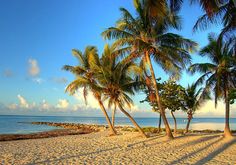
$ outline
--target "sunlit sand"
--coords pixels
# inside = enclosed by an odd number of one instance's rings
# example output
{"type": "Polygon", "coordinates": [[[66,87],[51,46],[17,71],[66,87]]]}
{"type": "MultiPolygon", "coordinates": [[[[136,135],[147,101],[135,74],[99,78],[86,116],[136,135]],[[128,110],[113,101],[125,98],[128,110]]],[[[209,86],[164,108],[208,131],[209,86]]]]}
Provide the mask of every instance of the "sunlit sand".
{"type": "Polygon", "coordinates": [[[3,164],[50,164],[205,164],[203,163],[212,164],[236,164],[236,137],[228,139],[223,138],[222,134],[195,134],[184,136],[179,136],[173,140],[169,140],[162,135],[156,135],[147,139],[141,138],[138,132],[121,132],[121,134],[117,136],[110,136],[107,131],[98,132],[84,135],[73,135],[51,138],[25,140],[6,142],[0,142],[0,159],[3,164]]]}

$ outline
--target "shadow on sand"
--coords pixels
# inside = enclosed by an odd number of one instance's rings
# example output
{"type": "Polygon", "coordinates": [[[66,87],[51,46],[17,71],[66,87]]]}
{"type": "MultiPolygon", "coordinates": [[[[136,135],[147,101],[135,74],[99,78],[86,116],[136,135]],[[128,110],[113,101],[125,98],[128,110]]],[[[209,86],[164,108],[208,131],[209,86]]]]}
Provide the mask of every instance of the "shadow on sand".
{"type": "Polygon", "coordinates": [[[96,155],[104,152],[111,151],[117,149],[130,149],[136,146],[140,146],[140,144],[144,144],[145,142],[149,142],[155,140],[164,136],[166,135],[159,134],[159,135],[151,137],[147,139],[142,140],[138,142],[127,144],[123,146],[119,146],[107,149],[101,150],[103,149],[98,150],[94,152],[87,153],[83,153],[75,155],[66,156],[62,156],[59,158],[51,160],[38,161],[38,162],[36,161],[32,164],[36,164],[53,163],[58,162],[69,159],[73,158],[77,158],[82,156],[93,155],[93,157],[96,157],[96,155]]]}
{"type": "MultiPolygon", "coordinates": [[[[101,149],[93,152],[87,153],[82,153],[75,155],[61,156],[60,158],[47,160],[43,161],[38,161],[40,162],[35,161],[34,164],[54,163],[62,161],[65,161],[72,158],[78,158],[82,156],[85,156],[90,155],[94,158],[99,154],[105,152],[114,150],[119,149],[131,150],[135,148],[141,148],[145,146],[153,146],[160,143],[164,143],[172,140],[168,140],[160,142],[155,142],[155,140],[163,137],[164,135],[159,134],[159,135],[148,138],[137,142],[131,143],[125,144],[127,145],[119,146],[119,145],[115,147],[107,149],[101,149]],[[154,141],[154,143],[146,145],[145,143],[150,142],[151,142],[154,141]]],[[[182,144],[183,145],[176,146],[172,149],[165,152],[171,153],[169,152],[174,151],[179,148],[187,147],[191,145],[196,145],[199,143],[208,141],[216,138],[217,139],[212,142],[211,142],[202,148],[199,149],[193,152],[187,154],[178,159],[168,163],[169,164],[175,164],[180,163],[184,160],[190,158],[198,153],[203,151],[213,145],[218,143],[223,140],[223,136],[216,134],[218,135],[214,135],[200,138],[193,141],[182,144]]],[[[219,154],[229,147],[231,145],[235,143],[236,143],[236,139],[234,137],[233,139],[226,143],[221,146],[219,146],[217,150],[214,151],[197,162],[196,161],[196,165],[204,164],[205,163],[212,159],[219,154]]],[[[186,135],[184,136],[176,137],[176,139],[181,138],[187,138],[196,135],[186,135]]]]}
{"type": "Polygon", "coordinates": [[[225,150],[233,144],[236,143],[236,139],[234,136],[234,139],[230,140],[230,141],[219,147],[217,147],[219,148],[208,155],[197,162],[196,161],[195,165],[201,165],[209,161],[219,154],[225,150]]]}
{"type": "MultiPolygon", "coordinates": [[[[182,161],[192,157],[193,156],[205,150],[211,146],[218,143],[224,139],[225,138],[221,135],[216,135],[218,136],[211,136],[199,139],[190,143],[185,143],[187,144],[182,145],[182,147],[186,147],[190,145],[197,144],[198,142],[205,141],[215,138],[219,137],[220,138],[210,143],[202,148],[199,149],[195,151],[185,155],[182,157],[176,160],[169,163],[167,164],[174,164],[181,163],[182,161]]],[[[208,155],[207,155],[203,158],[199,160],[194,164],[197,165],[201,165],[208,162],[209,161],[219,154],[225,150],[233,144],[236,143],[236,141],[235,137],[231,140],[227,142],[222,145],[218,146],[216,150],[212,152],[208,155]]]]}

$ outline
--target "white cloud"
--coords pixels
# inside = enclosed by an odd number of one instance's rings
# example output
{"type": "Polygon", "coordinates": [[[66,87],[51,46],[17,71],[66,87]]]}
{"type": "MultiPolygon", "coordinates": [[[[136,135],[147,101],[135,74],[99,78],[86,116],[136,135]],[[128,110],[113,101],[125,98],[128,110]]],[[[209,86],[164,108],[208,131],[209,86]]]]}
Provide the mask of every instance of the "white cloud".
{"type": "Polygon", "coordinates": [[[58,104],[51,104],[45,99],[38,103],[34,102],[29,103],[22,95],[18,94],[17,96],[19,103],[15,103],[4,105],[3,103],[2,107],[3,107],[2,109],[12,110],[16,110],[20,112],[27,111],[27,112],[32,111],[30,112],[35,112],[37,111],[50,113],[51,112],[74,112],[80,110],[85,110],[84,106],[80,104],[76,104],[70,105],[69,101],[65,99],[59,99],[57,103],[58,104]]]}
{"type": "MultiPolygon", "coordinates": [[[[80,105],[74,107],[74,109],[80,109],[85,110],[83,109],[90,110],[99,110],[101,109],[98,103],[98,102],[93,95],[92,92],[88,92],[87,99],[87,104],[86,106],[83,94],[83,89],[79,89],[78,92],[73,95],[74,97],[80,105]],[[85,106],[82,106],[83,105],[85,106]]],[[[132,113],[148,113],[150,112],[146,110],[148,109],[142,108],[141,108],[136,104],[132,105],[130,106],[132,107],[125,106],[124,108],[127,112],[132,113]]],[[[107,108],[108,103],[109,102],[105,101],[103,103],[105,107],[105,108],[109,113],[110,109],[107,108]]],[[[123,114],[122,113],[117,106],[117,111],[119,114],[123,114]]],[[[112,108],[113,110],[113,107],[112,108]]]]}
{"type": "Polygon", "coordinates": [[[83,107],[82,109],[80,105],[73,105],[71,109],[73,111],[84,110],[83,107]]]}
{"type": "Polygon", "coordinates": [[[45,81],[41,78],[33,78],[32,81],[39,84],[43,83],[45,81]]]}
{"type": "Polygon", "coordinates": [[[28,71],[29,75],[33,76],[37,76],[40,72],[40,68],[39,68],[37,60],[33,59],[29,59],[28,61],[29,65],[29,67],[28,71]]]}
{"type": "MultiPolygon", "coordinates": [[[[79,89],[77,93],[73,95],[76,100],[80,103],[86,106],[84,107],[87,109],[100,109],[100,107],[97,100],[95,99],[92,93],[93,92],[88,92],[87,99],[87,105],[85,105],[85,102],[83,94],[83,89],[79,89]]],[[[105,101],[104,105],[107,105],[105,101]]]]}
{"type": "Polygon", "coordinates": [[[199,116],[224,116],[225,114],[225,103],[224,105],[223,101],[218,101],[217,107],[215,107],[215,104],[213,100],[211,100],[206,102],[199,108],[200,109],[196,111],[196,114],[199,116]]]}
{"type": "Polygon", "coordinates": [[[8,108],[12,110],[14,110],[18,108],[18,105],[14,103],[12,104],[7,105],[7,109],[8,108]]]}
{"type": "Polygon", "coordinates": [[[22,108],[24,108],[28,109],[29,107],[29,105],[25,98],[19,94],[17,95],[19,102],[19,106],[22,108]]]}
{"type": "Polygon", "coordinates": [[[55,106],[60,109],[64,109],[68,108],[69,104],[68,100],[64,99],[59,99],[58,104],[55,106]]]}
{"type": "Polygon", "coordinates": [[[145,110],[140,108],[138,105],[131,105],[131,108],[128,108],[127,106],[127,110],[130,110],[131,113],[142,112],[147,112],[146,108],[145,110]]]}
{"type": "Polygon", "coordinates": [[[49,110],[51,106],[50,106],[48,102],[44,99],[39,106],[39,109],[42,110],[49,110]]]}
{"type": "Polygon", "coordinates": [[[59,84],[63,84],[67,83],[67,79],[63,77],[55,77],[51,78],[52,81],[59,84]]]}

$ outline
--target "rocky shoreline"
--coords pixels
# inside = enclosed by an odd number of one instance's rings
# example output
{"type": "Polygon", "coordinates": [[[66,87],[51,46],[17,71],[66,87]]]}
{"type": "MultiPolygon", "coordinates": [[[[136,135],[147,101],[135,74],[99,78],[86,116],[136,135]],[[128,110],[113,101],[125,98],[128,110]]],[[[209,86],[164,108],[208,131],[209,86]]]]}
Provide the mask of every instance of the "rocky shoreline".
{"type": "MultiPolygon", "coordinates": [[[[90,125],[79,124],[67,123],[61,123],[43,122],[23,122],[29,124],[41,125],[45,125],[57,127],[61,127],[63,129],[57,129],[49,131],[39,132],[35,133],[23,134],[6,134],[0,135],[0,141],[10,141],[15,140],[34,139],[45,138],[61,136],[69,135],[73,135],[86,134],[94,132],[97,132],[101,130],[102,126],[90,125]]],[[[103,127],[104,129],[104,126],[103,127]]]]}
{"type": "MultiPolygon", "coordinates": [[[[49,131],[39,132],[35,133],[23,134],[6,134],[0,135],[0,141],[8,141],[17,140],[34,139],[45,138],[63,136],[67,135],[71,135],[88,134],[94,132],[104,131],[108,129],[108,126],[104,125],[89,124],[71,123],[65,123],[45,122],[20,122],[22,123],[38,125],[45,125],[57,127],[59,127],[62,129],[57,129],[49,131]]],[[[128,131],[132,131],[131,130],[135,131],[133,127],[127,126],[116,126],[116,130],[117,128],[119,130],[124,129],[128,131]]]]}

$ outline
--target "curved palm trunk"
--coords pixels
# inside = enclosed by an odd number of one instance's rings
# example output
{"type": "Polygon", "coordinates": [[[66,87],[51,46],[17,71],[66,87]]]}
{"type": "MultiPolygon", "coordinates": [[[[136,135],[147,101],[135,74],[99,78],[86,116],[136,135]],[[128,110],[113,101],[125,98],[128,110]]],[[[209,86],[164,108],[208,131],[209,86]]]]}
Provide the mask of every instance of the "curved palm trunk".
{"type": "Polygon", "coordinates": [[[101,100],[102,99],[99,99],[97,98],[99,105],[104,114],[109,127],[111,132],[111,134],[116,135],[117,134],[113,126],[112,125],[107,113],[103,104],[101,100]]]}
{"type": "Polygon", "coordinates": [[[177,134],[177,123],[176,119],[174,115],[174,113],[175,112],[171,111],[171,114],[174,120],[174,126],[175,124],[174,129],[174,134],[177,134]]]}
{"type": "Polygon", "coordinates": [[[225,107],[226,105],[225,109],[226,107],[225,112],[225,123],[224,136],[227,137],[231,137],[232,135],[231,131],[230,130],[229,121],[230,111],[230,107],[228,95],[228,87],[226,87],[225,94],[225,107]]]}
{"type": "Polygon", "coordinates": [[[134,125],[142,135],[143,137],[147,138],[147,136],[141,128],[132,117],[128,112],[126,112],[120,104],[121,103],[117,103],[117,105],[118,105],[120,110],[129,118],[134,125]]]}
{"type": "Polygon", "coordinates": [[[116,111],[116,107],[115,105],[113,110],[112,117],[112,126],[115,127],[115,115],[116,111]]]}
{"type": "Polygon", "coordinates": [[[189,130],[189,126],[192,119],[192,112],[191,110],[188,114],[188,121],[186,126],[185,133],[188,133],[189,130]]]}
{"type": "Polygon", "coordinates": [[[154,85],[156,97],[157,101],[161,116],[162,116],[163,122],[165,126],[166,134],[168,137],[172,139],[173,137],[173,135],[170,128],[168,121],[166,117],[165,112],[162,106],[160,98],[158,89],[155,76],[152,64],[150,60],[150,57],[148,52],[146,52],[146,57],[148,64],[150,68],[150,71],[152,76],[152,80],[154,85]]]}
{"type": "Polygon", "coordinates": [[[161,123],[162,117],[161,119],[161,114],[159,112],[159,121],[158,128],[158,132],[161,132],[161,123]]]}

